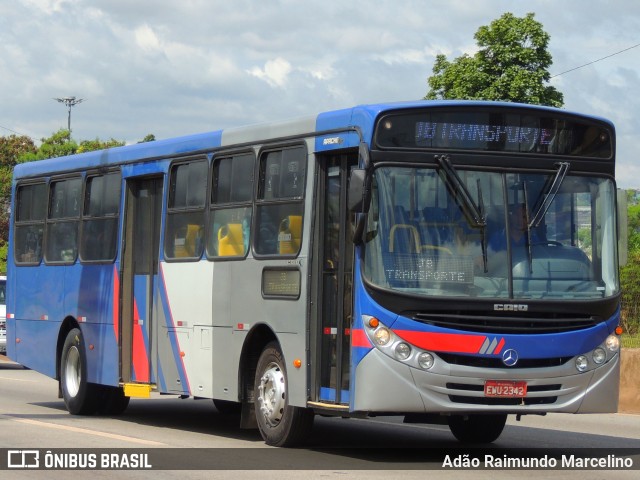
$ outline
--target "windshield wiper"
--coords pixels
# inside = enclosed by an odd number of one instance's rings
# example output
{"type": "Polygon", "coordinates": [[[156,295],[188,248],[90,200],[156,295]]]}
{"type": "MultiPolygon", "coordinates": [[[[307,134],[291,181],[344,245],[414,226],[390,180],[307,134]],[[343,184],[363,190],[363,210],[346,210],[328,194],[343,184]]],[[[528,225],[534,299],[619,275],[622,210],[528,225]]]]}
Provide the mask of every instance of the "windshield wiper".
{"type": "Polygon", "coordinates": [[[459,176],[457,172],[451,163],[449,155],[436,155],[434,157],[440,168],[438,172],[441,178],[447,187],[465,216],[469,224],[474,228],[484,228],[486,225],[486,220],[481,209],[474,201],[466,185],[459,176]]]}
{"type": "Polygon", "coordinates": [[[527,255],[529,268],[529,272],[532,276],[533,272],[532,256],[531,235],[531,225],[529,213],[528,195],[527,190],[526,184],[524,181],[522,185],[523,190],[524,202],[524,220],[523,224],[526,231],[526,235],[525,239],[526,243],[527,255]]]}
{"type": "Polygon", "coordinates": [[[478,203],[475,202],[465,183],[460,177],[451,162],[449,155],[435,155],[434,158],[439,167],[438,172],[439,175],[462,212],[469,225],[473,228],[479,228],[481,232],[482,251],[485,274],[487,271],[487,250],[485,229],[487,224],[483,199],[479,179],[477,184],[478,198],[478,203]]]}
{"type": "Polygon", "coordinates": [[[525,217],[524,225],[526,229],[526,243],[528,258],[529,268],[531,275],[533,272],[531,238],[531,229],[539,226],[560,189],[568,171],[570,166],[568,162],[559,162],[558,169],[554,177],[551,182],[547,182],[548,188],[544,188],[541,192],[536,202],[536,208],[533,215],[529,217],[528,198],[526,185],[523,181],[523,190],[525,205],[525,217]]]}
{"type": "Polygon", "coordinates": [[[558,165],[558,169],[555,176],[550,184],[549,188],[542,191],[536,202],[536,210],[531,220],[528,224],[528,229],[539,226],[542,220],[546,214],[559,190],[569,169],[570,164],[567,162],[560,162],[558,165]]]}

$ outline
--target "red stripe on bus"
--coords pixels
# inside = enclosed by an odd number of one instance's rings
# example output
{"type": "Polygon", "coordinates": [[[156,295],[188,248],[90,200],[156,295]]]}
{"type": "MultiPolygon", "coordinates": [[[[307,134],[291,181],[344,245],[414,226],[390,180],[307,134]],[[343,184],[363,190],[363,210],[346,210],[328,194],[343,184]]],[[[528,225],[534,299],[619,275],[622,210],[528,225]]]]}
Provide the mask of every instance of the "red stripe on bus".
{"type": "Polygon", "coordinates": [[[149,363],[141,325],[139,323],[139,314],[137,304],[134,299],[133,340],[133,349],[132,356],[135,379],[138,382],[149,382],[149,363]]]}
{"type": "Polygon", "coordinates": [[[498,345],[494,351],[493,350],[493,354],[498,354],[502,349],[505,343],[504,337],[503,339],[502,337],[498,345]]]}
{"type": "Polygon", "coordinates": [[[397,335],[406,341],[418,347],[429,350],[444,352],[467,353],[478,353],[487,337],[485,336],[462,334],[435,333],[431,332],[420,332],[404,330],[393,330],[397,335]]]}
{"type": "Polygon", "coordinates": [[[351,329],[351,347],[360,347],[371,348],[372,346],[366,334],[363,329],[351,329]]]}

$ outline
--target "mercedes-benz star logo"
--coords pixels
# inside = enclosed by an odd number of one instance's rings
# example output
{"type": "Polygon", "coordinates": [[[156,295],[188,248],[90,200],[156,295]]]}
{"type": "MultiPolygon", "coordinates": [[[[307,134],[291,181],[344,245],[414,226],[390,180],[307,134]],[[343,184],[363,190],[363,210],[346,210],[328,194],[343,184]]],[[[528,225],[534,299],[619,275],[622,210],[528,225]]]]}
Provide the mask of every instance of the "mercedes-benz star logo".
{"type": "Polygon", "coordinates": [[[504,351],[502,356],[502,360],[505,365],[509,367],[515,366],[518,361],[518,354],[516,350],[512,349],[508,349],[504,351]]]}

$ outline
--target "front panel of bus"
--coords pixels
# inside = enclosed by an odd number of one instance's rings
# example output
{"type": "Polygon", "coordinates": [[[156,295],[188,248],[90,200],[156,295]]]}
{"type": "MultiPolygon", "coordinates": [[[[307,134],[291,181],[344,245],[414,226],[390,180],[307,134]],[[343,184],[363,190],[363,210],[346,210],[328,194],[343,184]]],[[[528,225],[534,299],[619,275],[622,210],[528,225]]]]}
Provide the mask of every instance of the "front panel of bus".
{"type": "Polygon", "coordinates": [[[359,248],[353,347],[352,410],[400,412],[603,412],[616,411],[619,364],[618,339],[614,332],[619,322],[619,290],[616,227],[616,192],[613,176],[614,133],[611,124],[548,110],[486,107],[474,110],[468,108],[398,111],[380,115],[375,129],[369,168],[370,196],[359,248]]]}

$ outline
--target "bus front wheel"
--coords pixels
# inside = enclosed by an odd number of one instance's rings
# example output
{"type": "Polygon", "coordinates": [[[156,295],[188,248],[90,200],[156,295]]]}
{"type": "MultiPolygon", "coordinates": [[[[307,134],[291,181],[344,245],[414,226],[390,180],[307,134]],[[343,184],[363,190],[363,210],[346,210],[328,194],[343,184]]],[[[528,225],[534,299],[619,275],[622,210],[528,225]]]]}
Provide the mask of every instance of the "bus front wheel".
{"type": "Polygon", "coordinates": [[[485,443],[490,443],[496,440],[501,434],[504,428],[507,418],[507,414],[472,414],[468,415],[451,415],[448,420],[449,427],[453,435],[460,441],[466,443],[474,443],[478,444],[485,443]]]}
{"type": "Polygon", "coordinates": [[[86,354],[82,332],[79,328],[74,328],[67,334],[61,354],[60,371],[60,381],[64,402],[69,413],[76,415],[89,415],[95,413],[97,406],[97,402],[98,386],[87,382],[87,369],[86,354]]]}
{"type": "Polygon", "coordinates": [[[312,410],[290,406],[288,402],[288,383],[285,364],[282,353],[277,343],[273,342],[265,347],[259,359],[256,371],[255,382],[255,411],[258,427],[263,438],[268,445],[283,447],[288,447],[296,445],[306,438],[312,428],[314,415],[312,410]]]}

